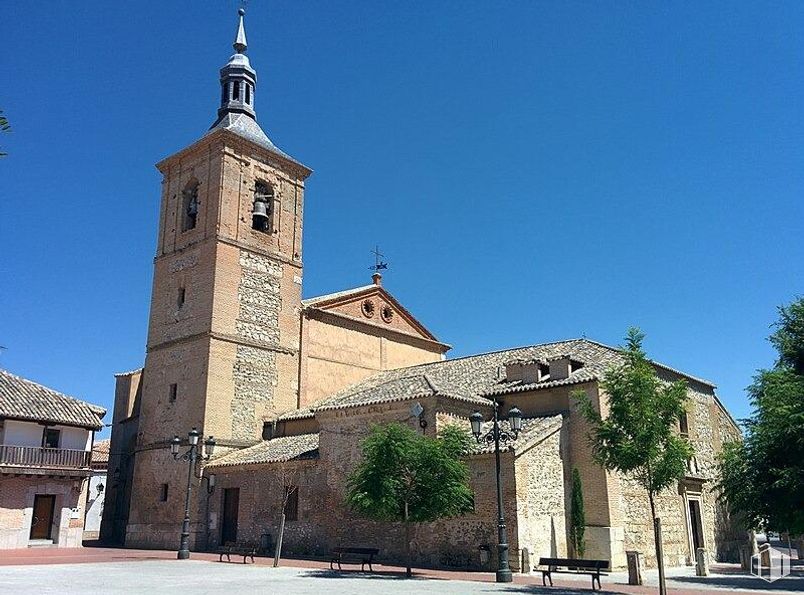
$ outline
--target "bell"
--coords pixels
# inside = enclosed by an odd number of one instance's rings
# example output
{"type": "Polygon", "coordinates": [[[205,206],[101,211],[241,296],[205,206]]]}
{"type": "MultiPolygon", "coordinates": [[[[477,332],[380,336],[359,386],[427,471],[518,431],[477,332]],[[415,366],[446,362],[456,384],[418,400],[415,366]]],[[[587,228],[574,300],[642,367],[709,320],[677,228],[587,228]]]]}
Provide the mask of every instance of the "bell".
{"type": "Polygon", "coordinates": [[[253,216],[256,218],[262,218],[267,219],[268,215],[267,208],[265,202],[259,201],[255,201],[253,208],[253,216]]]}

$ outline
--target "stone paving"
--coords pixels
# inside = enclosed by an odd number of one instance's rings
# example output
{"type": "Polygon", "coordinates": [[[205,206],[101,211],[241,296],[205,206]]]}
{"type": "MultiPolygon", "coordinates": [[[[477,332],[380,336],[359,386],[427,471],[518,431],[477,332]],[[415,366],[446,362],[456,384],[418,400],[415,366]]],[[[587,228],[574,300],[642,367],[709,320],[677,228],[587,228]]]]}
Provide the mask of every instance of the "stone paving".
{"type": "MultiPolygon", "coordinates": [[[[387,593],[391,595],[416,593],[471,594],[492,593],[568,594],[591,593],[589,577],[556,577],[554,588],[542,588],[540,575],[515,575],[515,584],[496,585],[492,573],[427,570],[416,569],[414,578],[406,581],[403,568],[375,564],[375,574],[363,574],[355,571],[331,572],[326,561],[284,559],[282,567],[273,569],[270,558],[258,558],[255,564],[219,563],[213,554],[193,553],[190,561],[177,561],[174,552],[161,550],[134,550],[103,548],[49,549],[31,548],[23,550],[0,551],[0,594],[45,593],[65,594],[95,592],[114,594],[145,593],[151,594],[172,593],[185,589],[193,593],[233,593],[247,592],[308,594],[326,592],[336,594],[387,593]]],[[[723,590],[741,593],[804,593],[804,578],[801,574],[769,584],[753,577],[721,571],[706,578],[693,577],[688,569],[671,569],[668,579],[669,594],[674,595],[707,592],[714,595],[723,590]]],[[[646,573],[646,587],[627,586],[627,577],[622,573],[614,573],[603,579],[603,593],[656,593],[654,572],[646,573]]]]}

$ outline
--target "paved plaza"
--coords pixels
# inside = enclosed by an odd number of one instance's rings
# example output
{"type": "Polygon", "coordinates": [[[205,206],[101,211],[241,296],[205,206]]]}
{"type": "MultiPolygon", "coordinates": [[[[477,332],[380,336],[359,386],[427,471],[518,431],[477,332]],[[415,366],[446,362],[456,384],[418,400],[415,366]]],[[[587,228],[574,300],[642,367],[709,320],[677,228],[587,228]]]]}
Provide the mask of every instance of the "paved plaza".
{"type": "MultiPolygon", "coordinates": [[[[591,593],[589,577],[579,577],[575,580],[561,577],[553,588],[542,587],[540,575],[516,575],[514,584],[500,585],[493,583],[493,574],[428,570],[416,570],[414,579],[405,579],[401,567],[377,565],[377,573],[331,572],[326,562],[307,560],[286,560],[280,568],[272,568],[270,558],[258,558],[256,564],[220,563],[212,554],[194,554],[190,561],[176,561],[174,552],[96,548],[70,550],[36,549],[6,551],[8,555],[0,556],[0,594],[51,593],[62,595],[84,593],[124,594],[145,593],[150,595],[188,591],[197,594],[241,593],[346,594],[377,593],[388,594],[434,593],[445,594],[518,593],[572,594],[591,593]]],[[[804,576],[798,571],[795,576],[770,584],[753,577],[723,571],[706,578],[693,577],[688,569],[671,569],[668,583],[670,595],[685,595],[691,593],[770,593],[779,594],[804,592],[804,576]]],[[[645,587],[628,586],[624,573],[614,573],[603,579],[603,590],[596,593],[655,593],[655,572],[647,571],[645,587]]]]}

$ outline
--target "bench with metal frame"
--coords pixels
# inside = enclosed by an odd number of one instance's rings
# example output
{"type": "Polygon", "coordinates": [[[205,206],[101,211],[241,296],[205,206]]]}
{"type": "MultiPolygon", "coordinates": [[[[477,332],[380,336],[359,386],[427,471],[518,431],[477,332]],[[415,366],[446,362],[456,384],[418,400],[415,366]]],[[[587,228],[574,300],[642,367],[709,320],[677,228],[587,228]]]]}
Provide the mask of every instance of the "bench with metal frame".
{"type": "Polygon", "coordinates": [[[379,550],[375,548],[351,547],[335,547],[332,552],[333,556],[330,563],[331,570],[335,570],[333,566],[336,562],[340,571],[342,563],[361,563],[361,572],[365,572],[365,566],[368,565],[370,572],[373,572],[372,563],[374,556],[378,554],[379,550]]]}
{"type": "Polygon", "coordinates": [[[546,587],[546,581],[549,580],[551,587],[553,585],[551,574],[555,573],[559,574],[563,573],[570,574],[590,574],[592,579],[592,587],[595,591],[595,581],[597,581],[598,588],[602,588],[600,581],[600,577],[606,575],[609,568],[609,562],[606,560],[595,560],[552,558],[540,558],[538,570],[542,572],[543,578],[543,583],[546,587]]]}
{"type": "Polygon", "coordinates": [[[224,555],[227,557],[227,561],[231,562],[230,555],[243,556],[243,564],[247,563],[247,558],[251,558],[251,562],[255,562],[254,557],[257,553],[259,548],[258,544],[249,542],[249,543],[238,544],[228,543],[218,548],[216,552],[219,554],[219,561],[221,562],[224,555]]]}

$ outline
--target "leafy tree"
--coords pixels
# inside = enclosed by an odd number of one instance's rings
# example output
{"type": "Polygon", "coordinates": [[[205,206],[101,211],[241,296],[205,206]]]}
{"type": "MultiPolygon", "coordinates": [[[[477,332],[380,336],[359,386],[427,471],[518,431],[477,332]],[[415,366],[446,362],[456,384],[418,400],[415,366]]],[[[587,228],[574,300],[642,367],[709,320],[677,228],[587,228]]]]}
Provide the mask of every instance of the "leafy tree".
{"type": "Polygon", "coordinates": [[[581,413],[591,425],[590,439],[595,461],[609,471],[619,472],[633,479],[646,490],[649,499],[660,579],[660,593],[665,593],[664,566],[661,554],[661,535],[656,513],[655,499],[661,491],[669,487],[685,475],[687,461],[695,453],[689,442],[674,431],[685,409],[687,398],[687,386],[683,380],[670,383],[660,381],[652,364],[642,349],[643,334],[639,329],[631,327],[628,332],[622,353],[626,363],[607,371],[600,385],[608,399],[609,413],[604,419],[584,392],[575,393],[579,400],[581,413]]]}
{"type": "Polygon", "coordinates": [[[438,438],[430,438],[421,435],[409,427],[398,423],[375,427],[362,444],[363,459],[348,479],[347,503],[358,513],[374,520],[403,522],[405,527],[406,575],[411,577],[411,523],[431,522],[443,517],[460,515],[472,509],[473,496],[469,483],[469,469],[460,457],[469,450],[470,439],[468,433],[455,426],[447,426],[438,438]]]}
{"type": "MultiPolygon", "coordinates": [[[[9,132],[11,129],[10,125],[6,116],[4,116],[2,110],[0,110],[0,132],[9,132]]],[[[3,157],[7,155],[7,153],[0,151],[0,157],[3,157]]]]}
{"type": "Polygon", "coordinates": [[[743,422],[745,431],[744,440],[725,445],[720,458],[720,491],[731,512],[744,518],[749,528],[791,533],[795,535],[804,534],[804,298],[799,298],[791,304],[779,308],[779,320],[774,324],[775,330],[768,338],[780,355],[772,370],[760,370],[748,390],[753,409],[751,417],[743,422]]]}
{"type": "Polygon", "coordinates": [[[574,552],[579,558],[583,558],[585,551],[585,543],[584,539],[585,525],[584,499],[580,474],[577,468],[573,468],[572,475],[571,507],[570,528],[570,536],[572,547],[574,552]]]}

